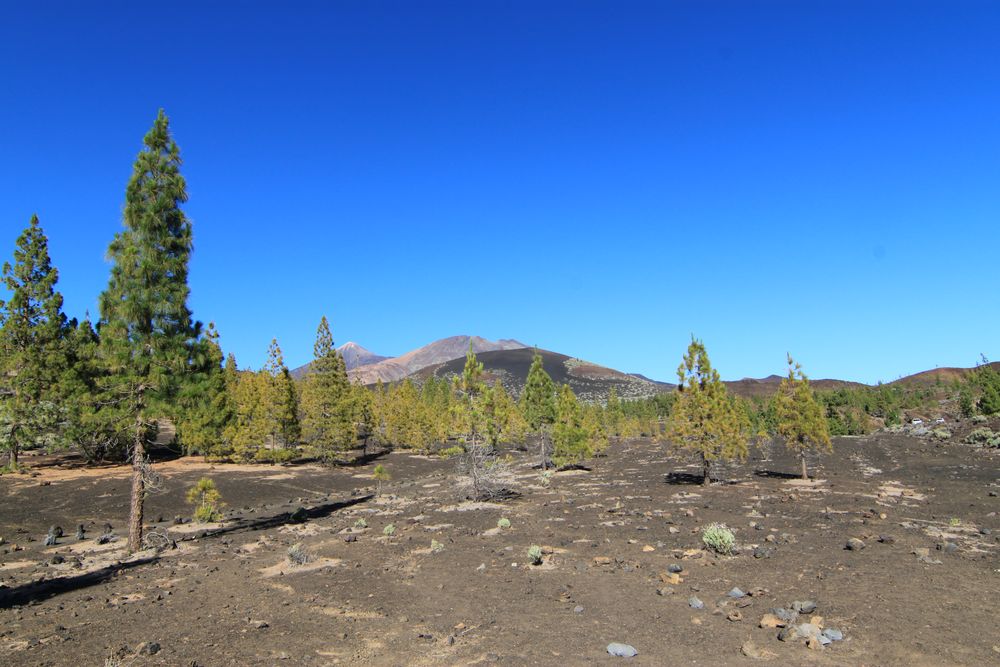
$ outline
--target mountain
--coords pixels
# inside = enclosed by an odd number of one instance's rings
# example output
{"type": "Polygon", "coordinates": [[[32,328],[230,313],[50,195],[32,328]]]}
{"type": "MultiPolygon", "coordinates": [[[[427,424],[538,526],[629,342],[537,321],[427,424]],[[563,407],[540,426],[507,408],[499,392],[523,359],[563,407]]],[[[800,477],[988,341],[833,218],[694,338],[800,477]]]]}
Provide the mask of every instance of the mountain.
{"type": "Polygon", "coordinates": [[[471,342],[473,351],[478,355],[486,352],[527,348],[524,344],[512,339],[503,339],[493,342],[478,336],[459,335],[441,339],[397,357],[358,367],[349,371],[350,380],[364,384],[373,384],[379,380],[390,382],[400,380],[426,367],[461,358],[462,363],[471,342]]]}
{"type": "MultiPolygon", "coordinates": [[[[917,373],[903,377],[888,384],[922,384],[931,385],[939,382],[944,383],[950,383],[957,380],[963,380],[972,372],[976,370],[979,366],[971,368],[941,367],[917,373]]],[[[985,364],[996,371],[1000,372],[1000,362],[990,362],[985,364]]]]}
{"type": "Polygon", "coordinates": [[[345,365],[348,371],[364,366],[375,364],[384,360],[389,359],[389,357],[376,354],[353,342],[349,342],[337,348],[345,362],[345,365]]]}
{"type": "MultiPolygon", "coordinates": [[[[745,378],[735,381],[722,381],[730,393],[747,398],[756,397],[768,397],[777,391],[784,376],[773,374],[764,378],[757,379],[751,378],[745,378]]],[[[809,378],[809,384],[815,390],[827,390],[866,386],[861,383],[830,379],[815,379],[809,378]]]]}
{"type": "MultiPolygon", "coordinates": [[[[576,395],[583,401],[604,401],[613,386],[621,398],[628,399],[652,396],[671,389],[672,385],[652,381],[648,379],[547,350],[539,350],[543,360],[543,367],[556,384],[568,383],[576,395]]],[[[508,393],[518,397],[523,389],[535,349],[522,347],[518,349],[507,349],[477,353],[478,360],[484,365],[484,380],[490,382],[499,379],[508,393]]],[[[462,373],[465,362],[464,356],[425,367],[410,376],[415,382],[422,382],[431,377],[446,379],[462,373]]]]}
{"type": "MultiPolygon", "coordinates": [[[[378,363],[389,358],[389,357],[378,355],[353,342],[348,342],[336,349],[344,359],[346,368],[349,372],[357,368],[378,363]]],[[[299,379],[308,373],[311,363],[294,369],[289,372],[294,379],[299,379]]]]}

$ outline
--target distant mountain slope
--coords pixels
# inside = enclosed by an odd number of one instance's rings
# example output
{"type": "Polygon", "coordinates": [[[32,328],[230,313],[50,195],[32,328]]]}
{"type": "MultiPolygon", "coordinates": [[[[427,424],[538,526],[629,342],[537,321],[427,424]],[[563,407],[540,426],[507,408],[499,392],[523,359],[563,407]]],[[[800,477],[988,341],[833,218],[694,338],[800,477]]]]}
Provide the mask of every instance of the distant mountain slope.
{"type": "MultiPolygon", "coordinates": [[[[375,354],[361,346],[353,342],[348,342],[336,349],[344,359],[347,370],[350,371],[360,367],[377,363],[390,358],[385,356],[375,354]]],[[[293,378],[299,379],[307,373],[311,364],[306,364],[294,369],[290,372],[293,378]]]]}
{"type": "Polygon", "coordinates": [[[478,336],[459,335],[441,339],[397,357],[383,360],[377,363],[358,367],[349,372],[352,380],[366,384],[372,384],[378,381],[389,382],[400,380],[426,367],[456,359],[464,359],[471,341],[473,351],[477,354],[501,350],[510,350],[527,348],[524,344],[512,339],[503,339],[493,342],[478,336]]]}
{"type": "MultiPolygon", "coordinates": [[[[543,359],[543,367],[556,384],[568,383],[578,397],[586,401],[604,401],[613,386],[622,399],[652,396],[665,390],[669,390],[671,385],[660,383],[554,352],[539,349],[543,359]]],[[[534,352],[533,348],[522,348],[477,353],[478,360],[483,364],[487,381],[499,379],[510,394],[519,396],[524,387],[534,352]]],[[[409,377],[421,383],[430,377],[447,378],[461,374],[465,363],[464,357],[425,367],[409,377]]]]}
{"type": "MultiPolygon", "coordinates": [[[[757,397],[767,397],[776,393],[784,376],[771,375],[761,379],[745,378],[735,381],[723,381],[729,392],[746,398],[757,397]]],[[[822,390],[839,389],[849,387],[864,387],[864,384],[855,382],[830,379],[815,379],[809,378],[809,384],[815,390],[822,390]]]]}
{"type": "MultiPolygon", "coordinates": [[[[942,367],[916,373],[896,380],[888,384],[934,384],[938,382],[948,383],[966,378],[969,374],[977,368],[942,367]]],[[[1000,362],[991,362],[987,365],[1000,373],[1000,362]]]]}

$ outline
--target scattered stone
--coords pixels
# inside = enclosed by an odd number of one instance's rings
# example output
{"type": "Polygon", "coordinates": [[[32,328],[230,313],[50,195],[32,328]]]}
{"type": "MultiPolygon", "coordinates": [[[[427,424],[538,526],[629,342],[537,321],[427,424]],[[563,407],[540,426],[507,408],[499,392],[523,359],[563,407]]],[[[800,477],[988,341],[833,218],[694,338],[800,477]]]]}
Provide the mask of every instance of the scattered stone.
{"type": "Polygon", "coordinates": [[[809,623],[823,629],[824,622],[824,618],[818,615],[814,615],[810,617],[809,623]]]}
{"type": "Polygon", "coordinates": [[[650,545],[645,545],[642,549],[643,552],[654,552],[656,548],[650,545]]]}
{"type": "Polygon", "coordinates": [[[676,573],[670,573],[664,572],[660,573],[659,577],[662,582],[673,585],[679,585],[682,581],[681,577],[676,573]]]}
{"type": "Polygon", "coordinates": [[[602,556],[594,557],[592,561],[594,565],[602,566],[605,565],[609,565],[613,562],[610,557],[602,556]]]}
{"type": "Polygon", "coordinates": [[[824,644],[820,636],[812,636],[814,637],[809,637],[806,643],[807,647],[812,650],[819,650],[823,648],[824,644]]]}
{"type": "Polygon", "coordinates": [[[667,571],[671,573],[679,573],[683,571],[683,567],[681,565],[673,563],[667,566],[667,571]]]}
{"type": "Polygon", "coordinates": [[[866,545],[865,542],[860,539],[856,538],[850,538],[847,542],[845,547],[847,550],[858,551],[864,549],[866,545]]]}
{"type": "Polygon", "coordinates": [[[738,610],[731,610],[727,615],[727,620],[734,622],[739,622],[743,620],[743,614],[738,610]]]}
{"type": "Polygon", "coordinates": [[[763,559],[770,558],[773,554],[773,550],[771,549],[760,546],[757,547],[752,550],[752,556],[756,559],[763,559]]]}
{"type": "Polygon", "coordinates": [[[736,599],[742,598],[746,596],[746,593],[737,587],[732,588],[726,595],[731,598],[736,599]]]}
{"type": "Polygon", "coordinates": [[[65,562],[65,557],[59,554],[54,554],[49,561],[50,564],[55,565],[61,564],[65,562]]]}
{"type": "Polygon", "coordinates": [[[881,535],[877,538],[879,543],[890,545],[895,543],[895,538],[891,535],[881,535]]]}
{"type": "Polygon", "coordinates": [[[136,647],[135,651],[136,655],[149,656],[154,655],[160,651],[161,647],[159,643],[155,642],[150,642],[143,642],[136,647]]]}
{"type": "Polygon", "coordinates": [[[85,539],[85,530],[83,524],[79,524],[77,529],[76,536],[76,540],[81,540],[85,539]]]}
{"type": "Polygon", "coordinates": [[[911,552],[919,558],[925,557],[929,556],[930,551],[929,548],[922,547],[915,549],[911,552]]]}
{"type": "Polygon", "coordinates": [[[841,630],[831,628],[825,628],[822,633],[822,636],[832,641],[839,641],[843,640],[844,636],[841,630]]]}
{"type": "Polygon", "coordinates": [[[607,647],[607,653],[616,657],[633,657],[639,654],[633,646],[624,643],[612,642],[607,647]]]}
{"type": "Polygon", "coordinates": [[[584,607],[580,605],[578,605],[573,608],[574,613],[581,613],[584,611],[584,607]]]}
{"type": "Polygon", "coordinates": [[[767,629],[782,628],[786,626],[788,622],[780,618],[776,615],[772,613],[766,613],[761,619],[758,627],[767,629]]]}
{"type": "Polygon", "coordinates": [[[55,546],[57,543],[57,539],[55,535],[51,534],[47,534],[44,540],[44,546],[48,547],[49,546],[55,546]]]}
{"type": "Polygon", "coordinates": [[[249,622],[250,626],[256,629],[265,629],[269,627],[269,625],[266,621],[260,620],[250,620],[249,622]]]}
{"type": "Polygon", "coordinates": [[[954,553],[958,550],[958,546],[955,542],[947,541],[942,544],[937,545],[937,549],[946,553],[950,554],[954,553]]]}
{"type": "Polygon", "coordinates": [[[355,534],[348,534],[344,536],[344,542],[349,543],[356,542],[357,540],[357,535],[355,534]]]}
{"type": "Polygon", "coordinates": [[[49,528],[48,534],[53,536],[57,538],[63,537],[63,529],[59,526],[54,525],[49,528]]]}
{"type": "Polygon", "coordinates": [[[741,653],[748,658],[760,660],[768,660],[774,658],[777,654],[769,650],[758,647],[752,641],[748,640],[741,647],[741,653]]]}
{"type": "Polygon", "coordinates": [[[794,601],[791,608],[796,612],[804,614],[810,614],[817,608],[817,604],[813,601],[808,600],[804,601],[794,601]]]}
{"type": "Polygon", "coordinates": [[[704,604],[697,596],[691,596],[688,601],[689,606],[693,609],[704,609],[704,604]]]}

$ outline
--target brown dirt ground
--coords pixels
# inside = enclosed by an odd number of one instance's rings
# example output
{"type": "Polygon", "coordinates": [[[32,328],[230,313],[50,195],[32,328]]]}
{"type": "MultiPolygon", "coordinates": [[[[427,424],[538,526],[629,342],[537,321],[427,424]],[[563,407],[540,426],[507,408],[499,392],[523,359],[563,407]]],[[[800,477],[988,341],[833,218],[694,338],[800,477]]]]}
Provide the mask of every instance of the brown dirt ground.
{"type": "Polygon", "coordinates": [[[834,454],[812,463],[818,480],[805,485],[783,473],[797,471],[797,463],[776,447],[769,459],[758,452],[744,465],[719,467],[720,482],[705,488],[693,483],[696,463],[645,440],[616,444],[588,470],[557,473],[545,488],[526,456],[515,453],[522,496],[500,504],[468,504],[457,490],[453,462],[396,452],[355,467],[209,465],[191,458],[158,464],[165,490],[148,499],[147,517],[178,541],[178,548],[124,560],[120,542],[99,546],[93,541],[108,521],[124,535],[128,471],[120,467],[93,469],[37,465],[38,476],[6,475],[0,482],[0,665],[100,665],[115,652],[132,652],[140,642],[158,642],[159,653],[129,657],[122,665],[460,665],[741,664],[758,662],[740,653],[747,640],[772,653],[775,665],[981,665],[1000,661],[1000,632],[995,609],[1000,589],[1000,501],[1000,459],[994,451],[903,436],[836,439],[834,454]],[[846,639],[819,650],[776,640],[777,630],[757,627],[764,612],[795,600],[815,600],[826,625],[843,629],[846,639]],[[172,524],[172,516],[190,514],[183,491],[204,474],[215,480],[228,504],[228,518],[220,525],[172,524]],[[700,530],[714,521],[734,527],[742,554],[723,558],[701,550],[700,530]],[[381,499],[372,497],[371,468],[383,462],[394,476],[381,499]],[[614,640],[634,644],[640,655],[629,660],[607,656],[605,646],[614,640]],[[288,564],[285,551],[299,541],[314,559],[303,567],[288,564]],[[55,523],[68,533],[56,547],[42,547],[42,536],[55,523]],[[532,543],[547,547],[543,566],[526,565],[526,551],[532,543]],[[684,566],[679,584],[661,583],[660,576],[672,562],[684,566]],[[287,514],[301,504],[311,511],[309,521],[290,524],[287,514]],[[734,585],[755,594],[739,603],[725,597],[734,585]],[[774,548],[770,558],[753,558],[755,544],[774,548]],[[844,550],[851,536],[867,542],[863,551],[844,550]],[[947,538],[960,545],[954,554],[935,549],[947,538]],[[913,552],[922,547],[937,564],[921,563],[913,552]],[[89,528],[86,541],[74,539],[78,522],[89,528]],[[701,611],[688,607],[692,594],[706,603],[701,611]],[[62,565],[45,564],[57,552],[67,559],[62,565]],[[510,529],[495,529],[501,516],[511,519],[510,529]],[[382,537],[389,522],[397,527],[393,538],[382,537]],[[353,529],[358,518],[366,518],[368,529],[353,529]],[[445,547],[432,553],[432,538],[445,547]],[[743,620],[726,620],[737,609],[743,620]]]}

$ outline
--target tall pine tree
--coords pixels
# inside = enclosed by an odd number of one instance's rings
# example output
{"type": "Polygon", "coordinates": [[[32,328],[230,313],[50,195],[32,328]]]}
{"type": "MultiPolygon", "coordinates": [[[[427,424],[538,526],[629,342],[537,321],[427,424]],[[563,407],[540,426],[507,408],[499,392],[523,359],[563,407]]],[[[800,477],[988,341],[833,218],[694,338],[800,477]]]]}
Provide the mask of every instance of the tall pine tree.
{"type": "Polygon", "coordinates": [[[782,381],[773,403],[777,423],[776,432],[784,438],[788,449],[799,456],[801,463],[801,473],[803,481],[808,479],[806,453],[810,449],[820,451],[832,451],[829,429],[824,410],[815,397],[800,364],[795,363],[790,353],[787,357],[788,367],[788,375],[782,381]]]}
{"type": "Polygon", "coordinates": [[[709,485],[712,461],[720,460],[745,459],[748,453],[746,424],[729,397],[718,373],[712,366],[703,343],[694,337],[677,371],[678,379],[677,396],[668,423],[666,436],[675,446],[696,452],[701,459],[703,470],[703,484],[709,485]]]}
{"type": "Polygon", "coordinates": [[[223,353],[218,341],[219,335],[213,323],[209,323],[202,337],[198,339],[193,348],[190,378],[182,387],[178,399],[181,408],[177,426],[178,441],[186,454],[200,454],[207,457],[223,457],[231,453],[231,448],[225,438],[225,431],[235,417],[235,407],[228,386],[227,377],[223,369],[223,353]]]}
{"type": "Polygon", "coordinates": [[[557,409],[554,383],[543,367],[543,360],[536,347],[526,380],[525,388],[521,397],[521,409],[529,428],[539,436],[541,465],[543,470],[547,469],[548,459],[547,444],[548,432],[551,426],[555,422],[557,409]]]}
{"type": "Polygon", "coordinates": [[[300,435],[300,424],[298,420],[298,397],[296,387],[284,362],[282,352],[276,339],[272,339],[268,353],[268,359],[260,374],[263,380],[261,391],[261,405],[264,430],[269,440],[269,448],[258,451],[258,458],[263,460],[282,461],[293,459],[300,435]]]}
{"type": "Polygon", "coordinates": [[[201,328],[192,319],[188,304],[188,264],[192,248],[192,227],[180,206],[187,201],[186,184],[180,172],[181,161],[179,148],[170,135],[168,118],[161,109],[151,129],[144,138],[144,149],[139,153],[126,192],[123,231],[117,234],[107,251],[112,264],[108,287],[100,297],[100,356],[107,372],[101,380],[107,418],[131,436],[132,483],[128,549],[131,553],[141,548],[143,533],[143,506],[147,468],[146,445],[159,419],[175,415],[174,401],[189,372],[192,346],[201,328]]]}
{"type": "Polygon", "coordinates": [[[310,366],[308,374],[302,382],[301,400],[302,432],[305,443],[323,460],[330,460],[339,453],[350,449],[354,444],[355,431],[352,406],[353,396],[344,361],[335,346],[325,315],[320,322],[314,347],[314,359],[310,366]]]}
{"type": "Polygon", "coordinates": [[[65,339],[68,329],[62,310],[63,297],[55,288],[59,272],[51,265],[47,239],[36,215],[32,217],[29,225],[17,239],[13,265],[5,263],[2,270],[2,284],[10,294],[9,302],[0,302],[0,446],[8,452],[10,468],[17,469],[19,451],[30,446],[55,445],[66,413],[60,406],[62,402],[60,378],[67,366],[65,339]]]}

